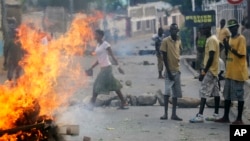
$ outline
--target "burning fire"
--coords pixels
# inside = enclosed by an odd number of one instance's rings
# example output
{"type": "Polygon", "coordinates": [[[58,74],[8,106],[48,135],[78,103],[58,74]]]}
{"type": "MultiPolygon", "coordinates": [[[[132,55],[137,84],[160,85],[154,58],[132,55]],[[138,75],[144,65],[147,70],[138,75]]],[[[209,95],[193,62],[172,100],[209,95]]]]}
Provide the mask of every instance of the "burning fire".
{"type": "MultiPolygon", "coordinates": [[[[82,54],[88,44],[92,44],[94,37],[93,30],[93,26],[102,16],[99,12],[94,15],[89,16],[82,14],[77,15],[72,22],[68,32],[61,36],[53,39],[47,44],[41,44],[41,37],[43,37],[49,33],[43,33],[31,27],[27,24],[22,24],[18,29],[18,42],[20,42],[22,47],[25,52],[23,59],[19,62],[23,69],[23,75],[15,81],[15,86],[11,87],[4,85],[0,85],[0,110],[1,108],[0,117],[0,141],[4,141],[8,140],[13,141],[17,140],[17,136],[23,135],[22,130],[12,135],[2,134],[2,131],[25,125],[36,124],[39,117],[46,115],[46,118],[52,118],[59,106],[66,105],[68,99],[78,87],[83,85],[85,75],[82,70],[81,66],[73,60],[76,54],[82,54]]],[[[40,136],[38,131],[36,136],[40,136]]],[[[27,136],[31,133],[26,133],[27,136]]]]}

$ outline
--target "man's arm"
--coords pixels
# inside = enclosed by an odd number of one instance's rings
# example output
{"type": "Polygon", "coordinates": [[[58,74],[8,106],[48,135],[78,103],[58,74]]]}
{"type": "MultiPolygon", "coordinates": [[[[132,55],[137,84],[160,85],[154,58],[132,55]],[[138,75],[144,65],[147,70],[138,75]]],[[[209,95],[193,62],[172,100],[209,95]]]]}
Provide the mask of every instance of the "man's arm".
{"type": "Polygon", "coordinates": [[[230,51],[235,55],[240,58],[244,57],[244,55],[239,54],[236,49],[235,51],[234,49],[230,47],[229,50],[230,51]]]}
{"type": "Polygon", "coordinates": [[[209,58],[204,69],[204,72],[207,73],[207,72],[211,66],[213,62],[214,58],[215,51],[209,51],[209,58]]]}
{"type": "Polygon", "coordinates": [[[171,75],[171,71],[170,71],[168,62],[167,57],[167,52],[162,51],[163,56],[163,60],[167,71],[168,77],[171,81],[172,80],[174,79],[172,73],[171,75]]]}
{"type": "Polygon", "coordinates": [[[223,41],[226,51],[226,55],[228,55],[228,51],[230,51],[235,55],[240,58],[244,57],[246,55],[242,55],[237,52],[238,51],[234,49],[229,45],[228,40],[224,39],[223,41]]]}

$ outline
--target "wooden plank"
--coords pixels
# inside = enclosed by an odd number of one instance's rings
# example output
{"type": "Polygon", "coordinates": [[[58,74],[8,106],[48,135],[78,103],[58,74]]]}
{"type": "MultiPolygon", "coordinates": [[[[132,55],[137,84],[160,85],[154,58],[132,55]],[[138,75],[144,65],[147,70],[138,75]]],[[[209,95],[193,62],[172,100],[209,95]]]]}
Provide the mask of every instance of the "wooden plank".
{"type": "Polygon", "coordinates": [[[11,129],[4,130],[0,130],[0,137],[4,135],[5,134],[10,134],[8,135],[14,134],[20,131],[27,131],[33,129],[33,128],[42,129],[45,127],[45,123],[39,123],[37,124],[29,125],[16,127],[11,129]]]}

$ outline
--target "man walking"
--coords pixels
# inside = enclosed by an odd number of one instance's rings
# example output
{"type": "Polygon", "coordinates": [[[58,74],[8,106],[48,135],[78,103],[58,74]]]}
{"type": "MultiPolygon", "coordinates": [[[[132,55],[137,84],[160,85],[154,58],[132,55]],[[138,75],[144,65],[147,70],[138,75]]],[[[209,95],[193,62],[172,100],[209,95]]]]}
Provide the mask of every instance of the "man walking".
{"type": "Polygon", "coordinates": [[[238,100],[238,112],[237,119],[231,124],[244,124],[242,120],[242,116],[244,104],[244,83],[248,78],[248,73],[246,57],[247,52],[246,49],[246,40],[244,36],[239,34],[238,31],[239,25],[237,21],[238,20],[232,19],[228,21],[228,27],[231,33],[231,38],[230,36],[229,40],[224,39],[224,41],[225,49],[227,57],[226,66],[225,84],[223,93],[225,100],[224,113],[223,117],[215,121],[215,122],[228,123],[230,122],[229,117],[229,112],[231,104],[231,100],[232,101],[238,100]]]}
{"type": "Polygon", "coordinates": [[[214,96],[215,108],[215,109],[214,113],[212,117],[207,118],[207,120],[214,120],[218,119],[219,107],[220,98],[219,95],[218,77],[219,67],[219,42],[216,37],[216,36],[211,34],[211,26],[209,25],[204,25],[203,28],[204,34],[207,38],[205,46],[205,54],[204,58],[203,65],[205,68],[201,70],[200,78],[201,84],[200,91],[199,91],[201,99],[199,110],[199,112],[194,118],[190,119],[190,122],[193,123],[204,122],[203,116],[203,112],[205,107],[206,102],[206,98],[209,97],[214,96]]]}
{"type": "Polygon", "coordinates": [[[172,88],[172,103],[173,105],[172,110],[172,114],[171,119],[173,120],[182,121],[182,119],[177,116],[176,112],[177,102],[177,98],[181,98],[182,96],[181,86],[180,77],[180,68],[179,70],[180,62],[179,64],[180,58],[180,53],[182,46],[181,41],[178,35],[177,34],[179,31],[178,25],[176,23],[172,23],[170,27],[170,36],[167,37],[163,39],[160,49],[161,50],[163,55],[163,59],[166,69],[165,86],[164,105],[164,110],[165,108],[164,115],[159,119],[163,120],[167,120],[168,118],[168,105],[170,94],[172,88]]]}

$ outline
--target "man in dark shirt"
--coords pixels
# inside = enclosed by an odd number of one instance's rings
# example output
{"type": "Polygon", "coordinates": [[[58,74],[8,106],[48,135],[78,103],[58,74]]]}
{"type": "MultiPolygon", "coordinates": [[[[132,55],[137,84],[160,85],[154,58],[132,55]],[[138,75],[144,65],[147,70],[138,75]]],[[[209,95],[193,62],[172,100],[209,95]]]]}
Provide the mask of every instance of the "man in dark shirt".
{"type": "Polygon", "coordinates": [[[164,78],[162,74],[163,68],[163,60],[160,49],[161,44],[163,37],[163,30],[161,26],[158,30],[158,34],[156,38],[155,39],[155,49],[157,58],[158,72],[159,73],[158,77],[159,79],[163,79],[164,78]]]}

